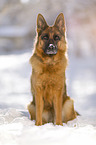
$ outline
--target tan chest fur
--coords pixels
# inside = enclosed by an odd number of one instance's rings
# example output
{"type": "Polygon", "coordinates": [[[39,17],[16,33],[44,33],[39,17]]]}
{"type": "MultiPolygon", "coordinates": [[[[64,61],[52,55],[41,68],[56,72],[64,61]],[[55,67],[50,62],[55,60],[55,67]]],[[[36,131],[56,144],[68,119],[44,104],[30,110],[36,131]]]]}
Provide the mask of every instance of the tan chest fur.
{"type": "Polygon", "coordinates": [[[49,105],[50,104],[51,106],[54,98],[55,92],[56,91],[58,90],[58,91],[64,87],[65,75],[65,70],[64,63],[59,63],[59,62],[55,64],[51,64],[45,65],[41,63],[38,60],[38,64],[37,62],[34,66],[33,64],[32,79],[32,85],[34,89],[34,91],[38,90],[39,88],[42,92],[42,94],[45,104],[45,105],[49,105]],[[36,66],[36,71],[35,69],[36,66]]]}

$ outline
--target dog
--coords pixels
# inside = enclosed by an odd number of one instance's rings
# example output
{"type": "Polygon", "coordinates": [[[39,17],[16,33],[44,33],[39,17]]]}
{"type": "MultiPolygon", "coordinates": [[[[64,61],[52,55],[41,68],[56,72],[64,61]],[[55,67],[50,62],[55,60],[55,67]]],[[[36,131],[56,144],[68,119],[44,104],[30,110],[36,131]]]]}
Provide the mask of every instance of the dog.
{"type": "Polygon", "coordinates": [[[72,120],[76,118],[77,114],[75,110],[74,109],[74,101],[67,95],[66,86],[66,80],[65,73],[68,61],[67,55],[67,45],[65,33],[65,22],[63,13],[60,13],[57,17],[53,26],[49,26],[42,15],[38,13],[37,22],[37,34],[35,43],[34,47],[34,51],[32,56],[30,59],[30,64],[32,65],[31,86],[31,91],[33,96],[33,100],[28,106],[28,108],[30,115],[31,120],[35,120],[37,126],[47,123],[51,122],[57,125],[63,125],[63,123],[67,123],[70,120],[72,120]]]}

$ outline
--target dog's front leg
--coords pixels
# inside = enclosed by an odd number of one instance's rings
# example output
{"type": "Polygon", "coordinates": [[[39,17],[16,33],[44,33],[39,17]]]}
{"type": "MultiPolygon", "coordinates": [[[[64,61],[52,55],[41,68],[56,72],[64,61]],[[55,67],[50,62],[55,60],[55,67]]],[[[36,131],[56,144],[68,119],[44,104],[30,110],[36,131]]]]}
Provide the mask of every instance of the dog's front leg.
{"type": "Polygon", "coordinates": [[[63,125],[62,122],[62,90],[57,90],[59,91],[55,91],[54,100],[54,105],[55,113],[56,121],[56,125],[63,125]]]}
{"type": "Polygon", "coordinates": [[[37,89],[35,98],[36,100],[35,99],[36,103],[36,124],[37,126],[42,125],[42,116],[43,108],[43,104],[42,91],[39,90],[39,92],[37,89]]]}

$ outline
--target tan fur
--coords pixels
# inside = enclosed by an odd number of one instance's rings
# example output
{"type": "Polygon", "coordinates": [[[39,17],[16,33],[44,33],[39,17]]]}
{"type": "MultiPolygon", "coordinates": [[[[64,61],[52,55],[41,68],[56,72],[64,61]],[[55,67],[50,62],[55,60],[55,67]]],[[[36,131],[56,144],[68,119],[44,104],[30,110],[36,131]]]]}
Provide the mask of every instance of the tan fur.
{"type": "Polygon", "coordinates": [[[71,120],[75,119],[77,114],[76,113],[74,109],[74,101],[69,97],[68,96],[64,103],[62,109],[62,121],[66,123],[71,120]]]}
{"type": "Polygon", "coordinates": [[[41,125],[45,123],[52,122],[56,122],[56,125],[62,125],[62,122],[66,122],[75,118],[76,116],[74,109],[73,101],[67,96],[66,89],[66,83],[65,72],[67,64],[67,59],[66,54],[67,50],[65,34],[65,25],[64,18],[63,14],[60,14],[57,18],[54,25],[51,27],[48,26],[45,20],[41,14],[39,14],[37,20],[37,40],[35,44],[35,49],[33,54],[31,58],[30,57],[30,62],[32,66],[31,86],[31,90],[33,95],[33,102],[31,102],[28,106],[29,113],[32,120],[36,120],[36,125],[41,125]],[[60,41],[56,42],[55,42],[58,48],[58,51],[56,55],[50,56],[46,55],[43,50],[44,47],[47,42],[47,41],[42,40],[42,36],[47,33],[48,33],[48,37],[50,38],[51,43],[53,43],[53,39],[54,35],[55,34],[60,36],[60,41]]]}

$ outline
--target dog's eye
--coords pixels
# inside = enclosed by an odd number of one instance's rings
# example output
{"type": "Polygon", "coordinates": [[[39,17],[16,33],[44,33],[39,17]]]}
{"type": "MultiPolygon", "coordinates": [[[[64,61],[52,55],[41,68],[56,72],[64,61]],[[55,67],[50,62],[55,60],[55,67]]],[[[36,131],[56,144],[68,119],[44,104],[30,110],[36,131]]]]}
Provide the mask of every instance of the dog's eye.
{"type": "Polygon", "coordinates": [[[49,39],[48,35],[46,35],[41,38],[44,40],[48,40],[49,39]]]}
{"type": "Polygon", "coordinates": [[[57,35],[55,35],[54,38],[55,41],[60,40],[60,37],[57,35]]]}

